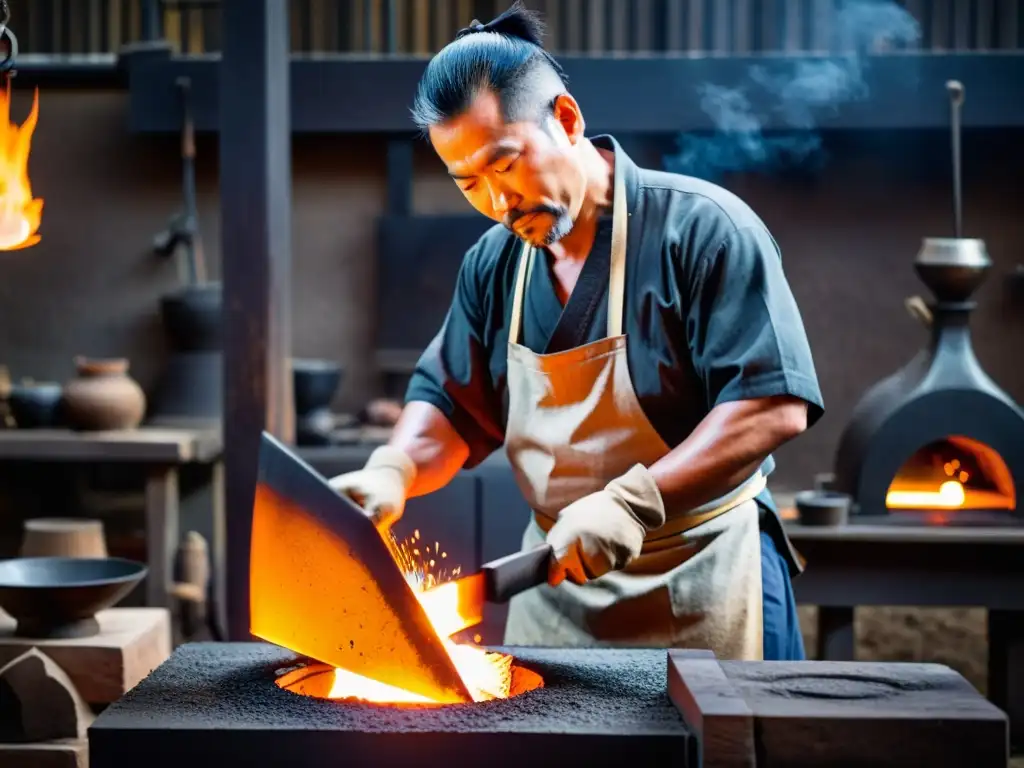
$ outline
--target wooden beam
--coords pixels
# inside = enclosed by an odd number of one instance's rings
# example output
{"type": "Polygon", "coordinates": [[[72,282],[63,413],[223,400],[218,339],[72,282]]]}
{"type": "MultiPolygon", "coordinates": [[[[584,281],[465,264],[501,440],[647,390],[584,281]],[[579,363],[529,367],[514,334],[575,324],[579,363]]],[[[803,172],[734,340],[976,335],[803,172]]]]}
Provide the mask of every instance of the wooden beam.
{"type": "Polygon", "coordinates": [[[219,74],[221,112],[220,163],[224,337],[224,386],[225,482],[227,537],[227,629],[230,639],[249,640],[249,555],[251,519],[260,435],[264,429],[287,443],[294,438],[294,411],[290,375],[291,185],[288,0],[224,0],[222,7],[223,54],[219,74]]]}
{"type": "MultiPolygon", "coordinates": [[[[751,68],[761,67],[770,78],[788,78],[805,69],[811,71],[834,60],[824,56],[569,56],[561,57],[575,98],[582,104],[589,132],[677,134],[681,132],[716,130],[716,123],[704,108],[699,89],[708,82],[726,89],[747,88],[753,114],[763,117],[763,131],[794,129],[772,90],[751,86],[751,68]]],[[[968,97],[963,114],[964,128],[1024,128],[1024,100],[1011,97],[1024,75],[1024,52],[969,53],[945,54],[887,54],[863,58],[861,72],[867,95],[813,112],[817,130],[891,130],[932,129],[947,130],[950,109],[944,95],[946,81],[956,78],[967,84],[968,97]]],[[[292,129],[297,133],[411,133],[409,107],[428,58],[402,55],[378,57],[354,56],[295,57],[291,63],[293,86],[291,90],[292,129]]],[[[129,129],[140,133],[179,131],[180,111],[173,96],[176,77],[192,77],[194,117],[198,131],[217,131],[221,109],[216,92],[218,57],[159,56],[143,51],[121,57],[130,82],[129,129]]]]}

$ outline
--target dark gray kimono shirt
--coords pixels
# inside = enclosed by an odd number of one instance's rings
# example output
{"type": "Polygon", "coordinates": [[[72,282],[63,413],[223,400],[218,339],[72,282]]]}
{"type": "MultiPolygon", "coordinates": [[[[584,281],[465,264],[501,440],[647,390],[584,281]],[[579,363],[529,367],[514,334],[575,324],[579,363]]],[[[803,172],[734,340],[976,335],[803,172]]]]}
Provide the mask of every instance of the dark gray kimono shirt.
{"type": "MultiPolygon", "coordinates": [[[[716,404],[784,394],[807,401],[809,426],[823,414],[823,403],[805,330],[783,270],[779,248],[763,223],[743,201],[719,186],[690,177],[638,168],[610,136],[593,138],[596,146],[614,150],[624,165],[629,216],[623,326],[628,339],[628,367],[642,410],[668,446],[679,445],[716,404]]],[[[499,224],[486,232],[463,259],[447,321],[420,358],[405,399],[428,402],[441,409],[471,449],[466,468],[474,466],[503,444],[507,412],[506,357],[513,288],[522,241],[499,224]]],[[[521,344],[536,352],[559,351],[549,344],[563,313],[549,268],[534,269],[525,293],[521,344]]],[[[607,276],[601,301],[587,328],[576,328],[578,344],[604,338],[607,328],[607,276]]],[[[610,250],[610,216],[600,226],[588,262],[610,250]]],[[[766,475],[775,468],[772,456],[762,466],[766,475]]],[[[761,504],[774,508],[766,492],[761,504]]],[[[782,531],[772,530],[777,544],[782,531]]]]}

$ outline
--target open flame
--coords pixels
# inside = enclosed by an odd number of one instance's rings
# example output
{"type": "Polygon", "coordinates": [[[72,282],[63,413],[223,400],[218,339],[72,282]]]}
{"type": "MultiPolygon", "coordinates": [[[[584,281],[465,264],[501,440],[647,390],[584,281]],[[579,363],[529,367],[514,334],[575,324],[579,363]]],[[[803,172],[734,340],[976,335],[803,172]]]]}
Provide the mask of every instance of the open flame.
{"type": "Polygon", "coordinates": [[[886,496],[886,507],[890,509],[921,510],[957,510],[961,509],[998,510],[1014,509],[1016,503],[1012,480],[1005,463],[994,450],[980,442],[960,436],[953,436],[925,447],[911,458],[892,481],[886,496]]]}
{"type": "Polygon", "coordinates": [[[888,491],[885,504],[890,508],[909,508],[938,509],[959,508],[964,506],[966,499],[964,484],[969,478],[969,473],[960,469],[960,462],[956,460],[945,463],[944,470],[947,476],[954,479],[945,480],[934,490],[912,490],[895,488],[888,491]]]}
{"type": "MultiPolygon", "coordinates": [[[[518,679],[514,680],[512,656],[491,652],[474,645],[457,643],[448,636],[466,624],[460,617],[455,590],[447,594],[442,585],[440,592],[433,592],[429,601],[421,599],[420,603],[474,701],[478,702],[506,698],[517,693],[543,686],[540,677],[525,670],[518,670],[518,679]]],[[[300,670],[279,679],[277,683],[288,690],[335,699],[355,699],[368,702],[395,704],[433,704],[440,703],[423,695],[335,667],[332,680],[325,684],[300,670]]],[[[459,577],[461,568],[455,567],[449,572],[443,566],[448,557],[436,541],[432,544],[423,542],[417,529],[412,537],[400,542],[392,537],[387,541],[392,554],[415,593],[420,596],[427,590],[459,577]]]]}
{"type": "Polygon", "coordinates": [[[33,198],[28,172],[28,162],[31,146],[31,140],[38,121],[38,89],[35,90],[30,114],[20,127],[10,121],[11,90],[9,81],[5,89],[0,90],[0,251],[9,251],[27,248],[39,242],[42,238],[37,234],[41,221],[43,199],[33,198]]]}

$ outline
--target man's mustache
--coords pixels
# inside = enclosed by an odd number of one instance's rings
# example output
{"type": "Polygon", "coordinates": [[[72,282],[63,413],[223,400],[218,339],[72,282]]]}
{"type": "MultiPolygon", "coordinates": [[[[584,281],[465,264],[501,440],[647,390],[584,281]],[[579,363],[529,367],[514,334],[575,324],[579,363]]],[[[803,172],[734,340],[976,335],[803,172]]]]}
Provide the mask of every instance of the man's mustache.
{"type": "Polygon", "coordinates": [[[503,223],[508,229],[512,229],[517,221],[527,216],[535,214],[548,214],[557,217],[561,216],[564,211],[559,207],[550,205],[542,204],[526,210],[514,210],[507,213],[503,219],[503,223]]]}

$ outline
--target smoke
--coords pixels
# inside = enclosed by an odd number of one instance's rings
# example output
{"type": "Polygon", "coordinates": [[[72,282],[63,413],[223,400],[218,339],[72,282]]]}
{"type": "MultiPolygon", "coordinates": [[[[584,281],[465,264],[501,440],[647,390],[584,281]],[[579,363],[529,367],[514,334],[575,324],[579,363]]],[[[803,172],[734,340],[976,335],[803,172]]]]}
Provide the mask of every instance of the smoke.
{"type": "Polygon", "coordinates": [[[869,89],[864,78],[866,52],[887,48],[906,48],[920,41],[920,25],[907,11],[890,0],[840,0],[833,21],[830,50],[839,52],[827,58],[753,66],[748,73],[748,82],[735,89],[704,82],[697,89],[701,109],[711,118],[716,130],[711,136],[685,132],[677,140],[677,153],[664,159],[667,170],[713,180],[728,172],[780,170],[786,168],[817,169],[826,161],[821,137],[817,130],[817,119],[824,113],[837,111],[845,103],[869,98],[869,89]],[[771,117],[773,123],[786,128],[766,135],[762,127],[771,117]]]}

